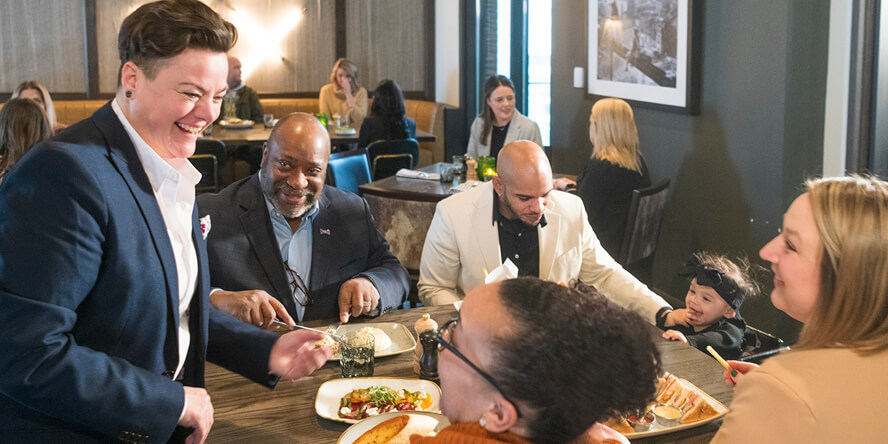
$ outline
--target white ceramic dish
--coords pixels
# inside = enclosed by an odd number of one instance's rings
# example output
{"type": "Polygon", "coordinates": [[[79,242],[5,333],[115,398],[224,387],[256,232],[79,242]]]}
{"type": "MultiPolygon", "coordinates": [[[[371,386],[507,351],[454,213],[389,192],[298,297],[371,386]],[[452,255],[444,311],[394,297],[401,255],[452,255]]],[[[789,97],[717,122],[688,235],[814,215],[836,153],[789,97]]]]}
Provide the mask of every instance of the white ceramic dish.
{"type": "Polygon", "coordinates": [[[250,128],[254,125],[254,121],[250,120],[242,120],[236,123],[232,123],[226,120],[219,121],[219,125],[227,129],[246,129],[250,128]]]}
{"type": "Polygon", "coordinates": [[[357,133],[356,129],[352,128],[338,128],[334,130],[337,135],[353,135],[357,134],[357,133]]]}
{"type": "Polygon", "coordinates": [[[697,427],[719,419],[726,415],[728,408],[723,404],[695,386],[691,383],[684,380],[686,384],[693,388],[695,392],[706,398],[714,407],[718,412],[718,414],[704,420],[686,424],[679,424],[672,426],[664,426],[656,422],[652,425],[651,430],[626,434],[623,435],[630,439],[642,438],[666,434],[697,427]]]}
{"type": "Polygon", "coordinates": [[[367,419],[351,426],[343,433],[337,441],[337,444],[351,444],[364,433],[384,421],[394,417],[407,414],[428,416],[438,420],[438,425],[435,429],[435,432],[439,432],[442,429],[450,425],[450,423],[446,416],[439,413],[425,412],[391,412],[367,419]]]}
{"type": "MultiPolygon", "coordinates": [[[[409,329],[401,323],[362,323],[360,324],[343,324],[336,330],[334,334],[341,336],[361,329],[365,327],[373,327],[378,328],[388,335],[391,340],[391,344],[388,348],[376,352],[375,356],[376,358],[389,356],[411,351],[415,348],[416,341],[409,329]]],[[[337,352],[329,359],[339,361],[339,353],[337,352]]]]}
{"type": "MultiPolygon", "coordinates": [[[[396,390],[421,391],[429,394],[433,400],[426,412],[440,412],[441,391],[438,385],[428,380],[404,378],[369,377],[371,378],[346,378],[329,380],[320,386],[317,393],[315,403],[315,410],[318,415],[329,420],[353,424],[359,422],[358,420],[342,418],[338,416],[341,398],[355,389],[366,388],[373,386],[384,386],[396,390]]],[[[371,417],[363,421],[368,421],[377,417],[371,417]]]]}

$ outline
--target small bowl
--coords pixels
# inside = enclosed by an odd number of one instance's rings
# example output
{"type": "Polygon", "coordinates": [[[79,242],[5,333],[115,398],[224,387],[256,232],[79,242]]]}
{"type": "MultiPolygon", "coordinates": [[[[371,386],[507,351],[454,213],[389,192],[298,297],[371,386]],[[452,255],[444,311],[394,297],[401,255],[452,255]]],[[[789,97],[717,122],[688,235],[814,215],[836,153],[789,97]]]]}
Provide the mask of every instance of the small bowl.
{"type": "Polygon", "coordinates": [[[656,421],[656,418],[652,411],[637,410],[627,417],[627,420],[636,432],[642,432],[649,431],[656,421]]]}
{"type": "Polygon", "coordinates": [[[656,418],[656,422],[665,427],[669,427],[677,425],[682,415],[681,409],[667,404],[658,404],[653,407],[652,412],[656,418]]]}

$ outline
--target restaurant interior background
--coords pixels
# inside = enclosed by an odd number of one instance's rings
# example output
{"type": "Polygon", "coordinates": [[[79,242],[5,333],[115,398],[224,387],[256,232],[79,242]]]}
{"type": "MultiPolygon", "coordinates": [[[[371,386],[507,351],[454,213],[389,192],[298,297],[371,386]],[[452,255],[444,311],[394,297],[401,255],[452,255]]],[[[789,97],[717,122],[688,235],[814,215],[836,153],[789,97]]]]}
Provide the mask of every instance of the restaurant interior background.
{"type": "MultiPolygon", "coordinates": [[[[798,194],[804,177],[870,169],[884,164],[888,135],[874,123],[888,100],[874,101],[880,81],[878,57],[878,0],[755,0],[736,2],[696,0],[700,12],[700,112],[696,116],[635,106],[641,148],[654,179],[671,178],[670,199],[654,264],[653,285],[683,300],[686,283],[674,273],[689,253],[702,249],[731,254],[745,254],[759,264],[758,249],[778,232],[784,210],[798,194]]],[[[370,91],[380,78],[395,78],[409,98],[440,102],[450,106],[445,118],[447,154],[465,151],[468,127],[478,110],[478,90],[500,54],[511,54],[510,72],[520,92],[527,93],[527,35],[541,27],[551,30],[548,131],[549,150],[555,172],[577,174],[591,151],[588,135],[588,116],[595,99],[573,85],[574,68],[586,66],[586,0],[544,0],[551,5],[551,23],[527,28],[527,4],[542,0],[510,0],[511,41],[505,51],[496,47],[496,6],[504,0],[204,0],[238,26],[241,40],[232,52],[243,60],[245,81],[264,97],[313,97],[328,80],[331,66],[339,55],[354,59],[360,68],[360,83],[370,91]]],[[[48,86],[55,100],[110,98],[116,86],[116,32],[123,17],[145,1],[113,0],[1,0],[0,5],[0,100],[6,100],[17,83],[34,78],[48,86]]],[[[767,296],[745,303],[743,313],[751,324],[792,341],[799,326],[772,307],[767,296]]],[[[770,275],[761,279],[770,292],[770,275]]]]}

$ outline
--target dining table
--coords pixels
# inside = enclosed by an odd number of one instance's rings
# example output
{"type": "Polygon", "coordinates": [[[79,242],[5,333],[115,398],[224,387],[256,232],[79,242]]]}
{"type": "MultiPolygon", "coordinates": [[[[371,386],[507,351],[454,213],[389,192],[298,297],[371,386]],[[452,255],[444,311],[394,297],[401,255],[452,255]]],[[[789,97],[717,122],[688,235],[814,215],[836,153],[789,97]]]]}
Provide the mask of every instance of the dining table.
{"type": "MultiPolygon", "coordinates": [[[[325,365],[310,375],[294,381],[281,381],[271,390],[211,363],[206,367],[206,386],[215,410],[215,421],[207,440],[208,443],[274,443],[289,442],[327,444],[336,442],[350,424],[321,418],[315,411],[315,398],[319,388],[324,382],[341,377],[339,361],[328,361],[325,365]]],[[[711,356],[680,342],[668,341],[660,337],[661,332],[653,326],[649,325],[660,352],[663,369],[689,381],[727,406],[732,398],[732,389],[724,383],[722,367],[711,356]]],[[[393,310],[375,318],[351,318],[350,323],[393,322],[403,324],[415,335],[414,323],[426,313],[440,325],[457,315],[454,305],[423,306],[406,310],[393,310]]],[[[644,443],[708,443],[721,422],[717,420],[693,428],[633,441],[644,443]]],[[[413,352],[408,352],[376,359],[374,377],[418,378],[413,369],[413,352]]],[[[322,327],[337,323],[337,320],[305,322],[305,326],[322,327]]]]}
{"type": "MultiPolygon", "coordinates": [[[[236,146],[240,144],[247,144],[266,141],[269,137],[272,129],[267,127],[262,123],[256,123],[249,127],[237,128],[227,127],[217,123],[212,126],[211,134],[202,136],[203,138],[222,141],[228,145],[236,146]]],[[[339,133],[334,128],[330,127],[328,131],[331,141],[331,145],[341,147],[356,144],[358,140],[358,136],[357,132],[349,133],[339,133]]],[[[437,139],[433,134],[417,129],[415,139],[420,142],[433,142],[437,139]]]]}

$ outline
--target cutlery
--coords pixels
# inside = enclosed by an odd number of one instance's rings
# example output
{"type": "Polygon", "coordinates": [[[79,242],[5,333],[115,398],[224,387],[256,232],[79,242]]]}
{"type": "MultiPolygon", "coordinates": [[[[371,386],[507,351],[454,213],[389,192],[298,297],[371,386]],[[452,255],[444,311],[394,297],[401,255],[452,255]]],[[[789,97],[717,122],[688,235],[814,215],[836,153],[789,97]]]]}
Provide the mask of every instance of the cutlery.
{"type": "Polygon", "coordinates": [[[275,320],[271,323],[280,327],[292,329],[303,329],[320,333],[328,336],[340,343],[344,343],[346,341],[340,336],[336,335],[332,332],[326,331],[299,325],[291,326],[279,320],[275,320]]]}

